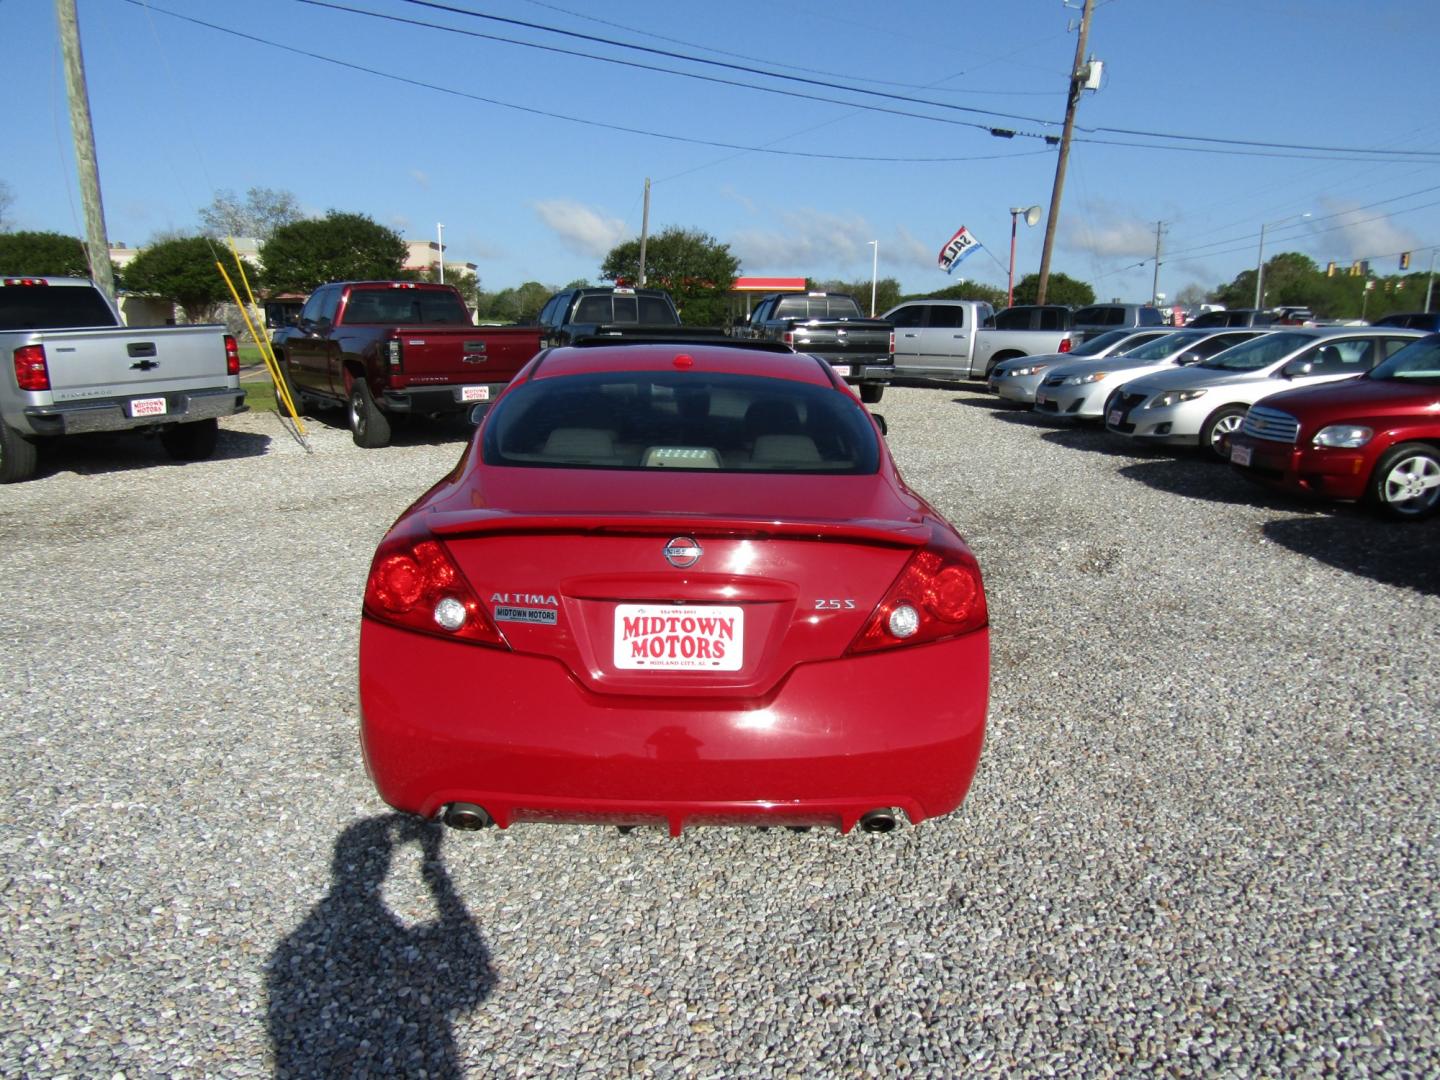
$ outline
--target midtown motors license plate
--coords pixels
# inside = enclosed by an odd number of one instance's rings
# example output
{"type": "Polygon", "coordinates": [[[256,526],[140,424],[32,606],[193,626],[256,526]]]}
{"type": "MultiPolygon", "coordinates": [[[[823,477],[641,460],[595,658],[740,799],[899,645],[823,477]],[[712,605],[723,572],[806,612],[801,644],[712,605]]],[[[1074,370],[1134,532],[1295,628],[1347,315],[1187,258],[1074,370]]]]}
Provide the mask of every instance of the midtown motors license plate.
{"type": "Polygon", "coordinates": [[[1231,447],[1231,460],[1235,465],[1242,466],[1250,466],[1252,459],[1252,447],[1240,445],[1236,445],[1231,447]]]}
{"type": "Polygon", "coordinates": [[[483,385],[479,386],[466,386],[461,388],[461,402],[472,402],[485,401],[489,400],[490,395],[488,386],[483,385]]]}
{"type": "Polygon", "coordinates": [[[692,670],[737,671],[742,667],[744,610],[741,606],[699,605],[619,604],[614,613],[614,666],[620,670],[692,670]]]}
{"type": "Polygon", "coordinates": [[[1118,425],[1122,422],[1123,416],[1123,412],[1118,409],[1111,409],[1107,415],[1107,423],[1113,425],[1118,425]]]}
{"type": "Polygon", "coordinates": [[[841,377],[849,377],[852,373],[852,369],[850,365],[844,364],[832,365],[834,372],[841,377]]]}
{"type": "Polygon", "coordinates": [[[130,402],[130,416],[135,417],[162,415],[167,413],[167,403],[164,397],[137,399],[130,402]]]}

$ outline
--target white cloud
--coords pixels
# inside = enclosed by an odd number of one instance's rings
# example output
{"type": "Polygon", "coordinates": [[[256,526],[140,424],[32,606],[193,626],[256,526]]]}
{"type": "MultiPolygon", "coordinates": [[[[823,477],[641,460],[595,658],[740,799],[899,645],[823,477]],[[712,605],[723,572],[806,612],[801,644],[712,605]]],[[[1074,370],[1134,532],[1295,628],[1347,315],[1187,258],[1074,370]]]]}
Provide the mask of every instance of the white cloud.
{"type": "Polygon", "coordinates": [[[410,169],[410,175],[421,188],[430,188],[430,179],[428,173],[419,169],[410,169]]]}
{"type": "Polygon", "coordinates": [[[1067,220],[1062,216],[1060,233],[1061,241],[1067,250],[1107,258],[1135,258],[1154,257],[1156,230],[1155,221],[1145,221],[1102,208],[1098,213],[1067,220]]]}
{"type": "Polygon", "coordinates": [[[1350,260],[1375,258],[1413,249],[1420,245],[1416,234],[1393,224],[1389,218],[1371,210],[1360,210],[1352,203],[1322,199],[1321,204],[1325,209],[1324,217],[1329,218],[1317,231],[1319,239],[1326,251],[1335,252],[1350,260]]]}
{"type": "Polygon", "coordinates": [[[568,249],[579,254],[601,258],[625,238],[627,231],[625,222],[616,218],[605,217],[596,211],[572,200],[557,199],[533,202],[532,206],[540,220],[557,235],[568,249]]]}

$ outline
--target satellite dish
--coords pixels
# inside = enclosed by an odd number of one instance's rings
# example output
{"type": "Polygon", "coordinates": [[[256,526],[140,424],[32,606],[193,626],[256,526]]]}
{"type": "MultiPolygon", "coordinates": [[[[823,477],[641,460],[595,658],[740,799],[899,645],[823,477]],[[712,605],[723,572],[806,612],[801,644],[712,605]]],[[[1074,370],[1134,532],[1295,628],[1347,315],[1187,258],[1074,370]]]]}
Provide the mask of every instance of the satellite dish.
{"type": "Polygon", "coordinates": [[[1032,227],[1038,224],[1041,217],[1042,211],[1040,206],[1035,205],[1028,208],[1025,212],[1025,218],[1027,225],[1032,227]]]}

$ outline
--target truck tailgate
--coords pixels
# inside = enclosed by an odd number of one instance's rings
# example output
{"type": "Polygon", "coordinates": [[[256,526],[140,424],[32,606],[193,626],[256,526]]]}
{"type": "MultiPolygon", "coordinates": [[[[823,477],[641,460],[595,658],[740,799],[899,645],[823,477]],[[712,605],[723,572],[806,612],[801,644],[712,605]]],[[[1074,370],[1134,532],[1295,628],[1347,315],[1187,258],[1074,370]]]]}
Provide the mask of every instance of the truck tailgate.
{"type": "Polygon", "coordinates": [[[798,323],[793,328],[793,346],[800,351],[819,352],[825,354],[853,354],[871,356],[890,354],[891,328],[888,324],[858,323],[841,321],[798,323]]]}
{"type": "Polygon", "coordinates": [[[223,327],[216,325],[196,326],[130,327],[38,331],[36,337],[46,350],[53,400],[58,403],[104,398],[212,389],[229,385],[223,327]]]}
{"type": "Polygon", "coordinates": [[[436,327],[396,327],[395,334],[402,346],[402,372],[391,381],[398,387],[411,384],[423,385],[508,382],[539,349],[540,337],[538,327],[436,327]]]}

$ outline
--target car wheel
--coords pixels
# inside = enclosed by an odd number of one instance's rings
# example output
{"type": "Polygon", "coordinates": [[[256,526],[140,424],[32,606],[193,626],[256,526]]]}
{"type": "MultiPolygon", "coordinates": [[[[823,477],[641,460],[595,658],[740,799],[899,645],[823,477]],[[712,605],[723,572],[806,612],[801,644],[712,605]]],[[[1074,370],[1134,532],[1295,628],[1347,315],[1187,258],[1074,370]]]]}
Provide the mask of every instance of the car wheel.
{"type": "Polygon", "coordinates": [[[1403,520],[1419,520],[1434,512],[1440,504],[1440,450],[1430,444],[1410,442],[1400,444],[1387,451],[1379,460],[1370,480],[1369,493],[1372,500],[1386,515],[1403,520]]]}
{"type": "Polygon", "coordinates": [[[873,404],[881,401],[885,388],[884,384],[872,383],[861,383],[859,387],[859,395],[862,402],[868,404],[873,404]]]}
{"type": "Polygon", "coordinates": [[[175,460],[192,461],[207,459],[213,455],[217,445],[218,435],[218,423],[215,418],[181,424],[160,433],[160,440],[167,453],[175,460]]]}
{"type": "Polygon", "coordinates": [[[390,424],[376,404],[365,382],[360,379],[352,380],[349,395],[348,414],[349,424],[355,444],[363,448],[380,448],[389,444],[391,436],[390,424]]]}
{"type": "Polygon", "coordinates": [[[35,442],[13,429],[0,419],[0,483],[14,483],[30,479],[36,471],[38,462],[38,449],[35,442]]]}
{"type": "Polygon", "coordinates": [[[1227,405],[1216,410],[1210,415],[1202,426],[1200,434],[1200,446],[1203,451],[1217,460],[1228,461],[1228,438],[1239,430],[1248,408],[1244,405],[1227,405]]]}

